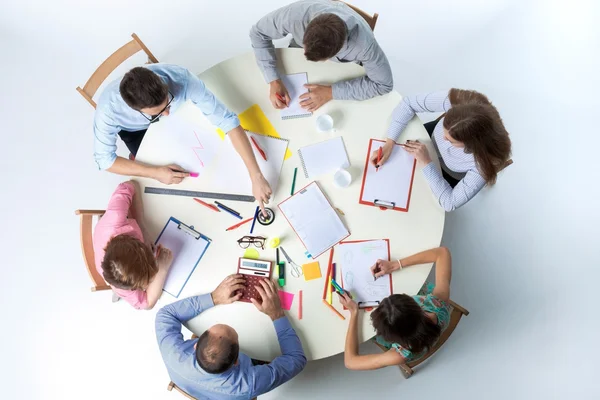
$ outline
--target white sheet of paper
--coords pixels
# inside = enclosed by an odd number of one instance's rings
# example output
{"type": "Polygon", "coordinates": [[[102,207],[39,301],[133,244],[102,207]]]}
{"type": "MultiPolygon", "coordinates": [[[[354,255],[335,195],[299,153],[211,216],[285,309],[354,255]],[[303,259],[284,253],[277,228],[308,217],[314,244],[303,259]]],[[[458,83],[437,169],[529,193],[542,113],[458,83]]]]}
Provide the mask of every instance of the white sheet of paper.
{"type": "Polygon", "coordinates": [[[343,138],[340,136],[328,140],[303,147],[298,150],[306,178],[316,178],[324,174],[335,172],[338,168],[348,168],[350,164],[344,144],[343,138]]]}
{"type": "MultiPolygon", "coordinates": [[[[369,162],[367,167],[364,187],[361,200],[372,203],[376,199],[388,202],[394,202],[396,207],[403,208],[407,208],[410,196],[411,183],[413,178],[415,158],[398,145],[394,145],[391,155],[387,162],[376,171],[376,168],[369,162]]],[[[384,142],[372,140],[371,148],[369,154],[383,146],[384,142]]]]}
{"type": "Polygon", "coordinates": [[[298,73],[294,74],[284,75],[281,78],[282,82],[286,88],[290,97],[290,101],[289,106],[281,110],[281,118],[285,119],[308,116],[312,115],[312,113],[303,109],[300,104],[300,96],[308,92],[308,90],[303,86],[308,83],[307,73],[298,73]]]}
{"type": "MultiPolygon", "coordinates": [[[[226,193],[237,194],[252,195],[252,186],[248,171],[239,155],[235,150],[228,135],[224,141],[224,145],[216,163],[214,178],[214,186],[217,191],[226,193]]],[[[280,175],[289,141],[286,139],[272,137],[258,134],[251,132],[246,132],[249,139],[253,137],[267,156],[267,161],[265,161],[252,142],[251,145],[257,162],[263,175],[270,185],[274,194],[277,188],[280,175]]]]}
{"type": "Polygon", "coordinates": [[[337,246],[336,251],[341,268],[342,284],[344,289],[350,291],[356,302],[371,302],[380,301],[391,295],[390,282],[391,276],[387,275],[375,280],[374,279],[370,269],[378,259],[389,260],[388,242],[385,240],[371,240],[367,241],[354,243],[341,243],[337,246]]]}
{"type": "Polygon", "coordinates": [[[168,223],[156,245],[160,245],[172,251],[173,255],[173,261],[166,278],[163,290],[175,297],[178,297],[201,257],[211,242],[202,237],[198,239],[179,228],[179,224],[170,219],[168,223]]]}
{"type": "Polygon", "coordinates": [[[325,196],[317,184],[314,182],[279,205],[280,208],[291,225],[304,244],[307,250],[314,259],[350,234],[338,215],[325,196]]]}

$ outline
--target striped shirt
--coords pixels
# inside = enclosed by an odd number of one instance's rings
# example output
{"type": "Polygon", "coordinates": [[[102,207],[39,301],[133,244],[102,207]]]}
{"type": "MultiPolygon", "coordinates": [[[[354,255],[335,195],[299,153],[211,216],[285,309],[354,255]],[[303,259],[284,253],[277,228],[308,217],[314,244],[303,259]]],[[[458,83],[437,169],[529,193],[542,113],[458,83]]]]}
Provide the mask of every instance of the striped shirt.
{"type": "MultiPolygon", "coordinates": [[[[454,147],[443,137],[443,117],[437,124],[433,132],[432,137],[442,167],[450,175],[461,179],[453,189],[432,162],[423,168],[423,172],[430,187],[442,207],[447,211],[452,211],[464,205],[478,193],[487,183],[478,170],[473,154],[465,153],[463,148],[454,147]]],[[[440,91],[405,97],[395,109],[392,116],[392,121],[388,129],[388,138],[397,141],[401,133],[416,113],[425,112],[447,112],[451,107],[449,96],[449,91],[440,91]]]]}

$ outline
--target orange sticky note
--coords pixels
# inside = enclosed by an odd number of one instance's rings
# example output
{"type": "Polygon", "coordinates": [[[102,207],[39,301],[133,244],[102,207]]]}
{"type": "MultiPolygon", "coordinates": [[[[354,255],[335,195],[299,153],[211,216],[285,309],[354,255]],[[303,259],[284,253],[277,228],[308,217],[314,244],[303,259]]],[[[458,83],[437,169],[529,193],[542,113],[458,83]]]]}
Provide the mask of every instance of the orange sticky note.
{"type": "Polygon", "coordinates": [[[305,281],[321,278],[321,273],[320,266],[318,261],[313,262],[305,264],[302,267],[304,277],[305,281]]]}

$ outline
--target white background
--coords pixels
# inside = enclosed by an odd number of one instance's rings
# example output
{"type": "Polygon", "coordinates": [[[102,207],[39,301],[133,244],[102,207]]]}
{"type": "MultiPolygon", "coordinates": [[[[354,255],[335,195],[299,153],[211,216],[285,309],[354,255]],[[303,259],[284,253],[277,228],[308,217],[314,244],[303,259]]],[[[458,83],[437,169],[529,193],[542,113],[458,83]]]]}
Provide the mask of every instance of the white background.
{"type": "MultiPolygon", "coordinates": [[[[597,302],[599,227],[597,99],[599,88],[599,7],[595,1],[532,1],[516,0],[413,1],[355,0],[356,5],[381,15],[375,32],[392,65],[396,90],[405,94],[453,87],[477,89],[490,97],[501,113],[514,144],[514,164],[502,173],[496,186],[483,192],[466,206],[448,216],[443,242],[454,254],[452,297],[471,311],[442,350],[410,379],[405,381],[396,367],[372,372],[346,371],[341,356],[311,363],[299,377],[261,399],[380,398],[588,399],[599,398],[597,302]]],[[[180,64],[197,73],[222,60],[250,49],[248,30],[259,17],[286,2],[272,0],[230,1],[31,1],[4,3],[0,17],[2,143],[1,258],[2,271],[1,397],[7,399],[97,399],[114,398],[179,399],[180,395],[166,392],[168,377],[156,346],[153,329],[155,311],[135,312],[124,304],[110,304],[110,293],[92,293],[79,248],[78,220],[72,213],[77,208],[102,208],[120,177],[97,171],[92,155],[92,109],[75,90],[109,54],[127,41],[135,31],[161,61],[180,64]]],[[[361,351],[376,351],[367,344],[361,351]]]]}

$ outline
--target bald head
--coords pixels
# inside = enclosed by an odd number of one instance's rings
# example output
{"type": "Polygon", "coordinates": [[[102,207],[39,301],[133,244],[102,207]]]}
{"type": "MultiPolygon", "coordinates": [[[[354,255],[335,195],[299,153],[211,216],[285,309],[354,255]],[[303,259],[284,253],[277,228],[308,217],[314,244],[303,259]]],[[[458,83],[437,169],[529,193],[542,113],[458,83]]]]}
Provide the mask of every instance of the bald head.
{"type": "Polygon", "coordinates": [[[228,325],[218,324],[211,327],[200,336],[196,346],[196,357],[199,364],[204,371],[212,374],[216,374],[224,372],[231,368],[237,360],[239,352],[238,336],[236,331],[228,325]]]}

